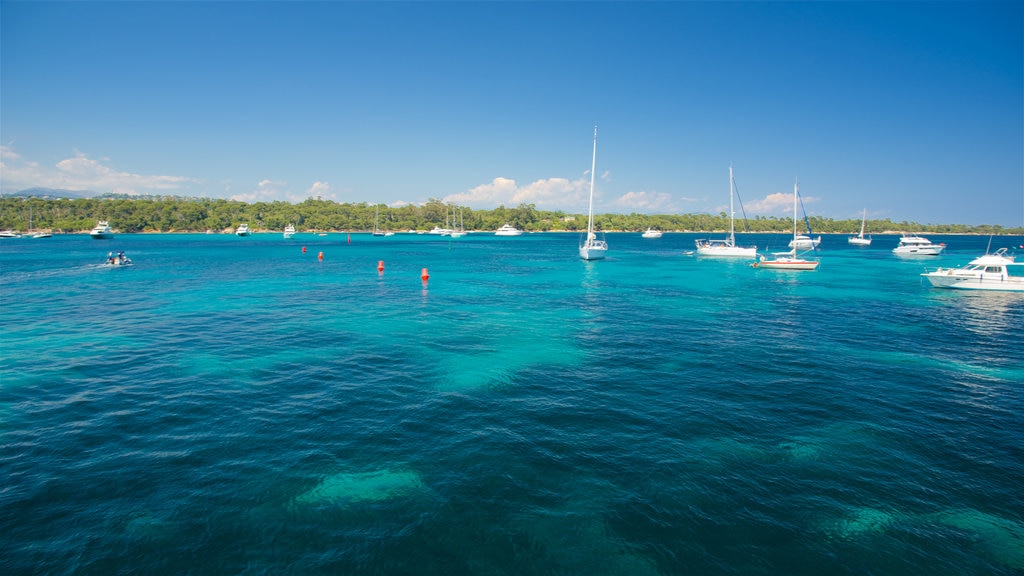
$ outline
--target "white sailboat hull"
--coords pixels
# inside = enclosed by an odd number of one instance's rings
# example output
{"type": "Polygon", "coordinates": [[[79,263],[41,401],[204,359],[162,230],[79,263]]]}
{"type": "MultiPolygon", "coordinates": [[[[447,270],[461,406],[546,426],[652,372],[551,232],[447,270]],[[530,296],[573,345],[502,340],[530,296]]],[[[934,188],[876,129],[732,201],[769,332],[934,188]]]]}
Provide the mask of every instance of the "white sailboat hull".
{"type": "Polygon", "coordinates": [[[608,250],[607,242],[595,240],[580,246],[579,251],[580,257],[585,260],[595,260],[604,258],[608,250]]]}
{"type": "Polygon", "coordinates": [[[718,241],[698,241],[696,251],[698,255],[712,257],[733,257],[756,258],[757,254],[756,247],[742,247],[734,246],[718,241]]]}

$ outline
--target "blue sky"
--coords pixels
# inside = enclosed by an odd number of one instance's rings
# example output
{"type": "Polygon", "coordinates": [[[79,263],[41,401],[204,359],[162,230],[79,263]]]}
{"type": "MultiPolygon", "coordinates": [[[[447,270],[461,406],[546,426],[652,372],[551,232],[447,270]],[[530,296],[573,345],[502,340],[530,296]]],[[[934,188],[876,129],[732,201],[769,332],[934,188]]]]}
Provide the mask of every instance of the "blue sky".
{"type": "Polygon", "coordinates": [[[727,209],[730,163],[747,214],[787,215],[795,179],[810,213],[838,219],[868,217],[931,223],[1024,225],[1024,3],[1018,2],[286,2],[2,2],[0,6],[0,191],[7,193],[31,187],[299,202],[313,195],[342,202],[421,203],[433,197],[481,209],[532,203],[541,209],[586,212],[593,127],[599,125],[595,212],[714,213],[727,209]]]}

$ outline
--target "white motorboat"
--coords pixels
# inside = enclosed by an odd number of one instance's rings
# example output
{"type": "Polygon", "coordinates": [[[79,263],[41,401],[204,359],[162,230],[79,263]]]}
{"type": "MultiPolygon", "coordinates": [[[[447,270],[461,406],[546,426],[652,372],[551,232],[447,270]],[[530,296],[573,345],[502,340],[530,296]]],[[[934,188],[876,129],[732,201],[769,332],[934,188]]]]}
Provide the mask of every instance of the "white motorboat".
{"type": "Polygon", "coordinates": [[[579,254],[582,259],[587,260],[603,259],[608,251],[607,241],[598,239],[594,231],[593,210],[594,181],[596,166],[596,156],[597,128],[595,125],[593,148],[588,216],[588,225],[586,235],[583,241],[579,247],[579,254]]]}
{"type": "MultiPolygon", "coordinates": [[[[759,268],[784,270],[805,271],[816,270],[820,262],[817,260],[810,260],[802,258],[798,254],[798,249],[792,241],[789,245],[793,248],[788,252],[783,252],[773,253],[774,259],[769,259],[762,255],[757,262],[752,263],[752,267],[759,268]]],[[[797,230],[797,209],[798,189],[796,183],[794,186],[794,207],[793,212],[794,240],[798,237],[797,230]]]]}
{"type": "Polygon", "coordinates": [[[241,237],[245,237],[251,235],[247,223],[241,223],[236,230],[236,235],[241,237]]]}
{"type": "Polygon", "coordinates": [[[99,221],[95,227],[90,232],[91,237],[95,239],[112,239],[114,235],[107,221],[99,221]]]}
{"type": "Polygon", "coordinates": [[[946,244],[935,244],[926,238],[918,236],[909,236],[904,234],[900,239],[897,247],[893,249],[893,253],[897,255],[924,255],[935,256],[940,255],[946,244]]]}
{"type": "Polygon", "coordinates": [[[866,209],[864,209],[862,220],[862,224],[859,235],[848,237],[848,245],[865,246],[869,246],[872,242],[871,238],[864,235],[866,222],[866,209]]]}
{"type": "Polygon", "coordinates": [[[523,231],[516,228],[510,224],[506,223],[495,231],[495,236],[519,236],[523,234],[523,231]]]}
{"type": "Polygon", "coordinates": [[[437,235],[448,235],[451,233],[451,229],[447,228],[443,228],[439,226],[436,226],[428,232],[428,234],[437,235]]]}
{"type": "Polygon", "coordinates": [[[662,237],[662,231],[651,228],[649,228],[642,234],[642,238],[654,239],[662,237]]]}
{"type": "Polygon", "coordinates": [[[733,199],[735,186],[732,165],[729,169],[730,179],[730,232],[728,237],[724,239],[701,239],[695,241],[698,255],[718,257],[740,257],[757,258],[756,246],[744,247],[736,246],[735,242],[734,221],[734,204],[733,199]]]}
{"type": "Polygon", "coordinates": [[[1014,257],[1007,255],[1007,248],[1001,248],[992,254],[986,254],[971,261],[968,265],[957,268],[941,268],[921,274],[933,287],[970,290],[984,290],[1024,292],[1024,262],[1018,263],[1014,261],[1014,257]]]}
{"type": "Polygon", "coordinates": [[[289,239],[293,237],[296,232],[296,230],[293,224],[289,223],[284,229],[283,234],[283,239],[289,239]]]}
{"type": "Polygon", "coordinates": [[[809,235],[796,235],[789,243],[789,247],[799,250],[811,250],[816,249],[821,242],[821,236],[812,239],[809,235]]]}
{"type": "Polygon", "coordinates": [[[8,229],[6,230],[0,231],[0,238],[19,238],[22,236],[12,230],[8,229]]]}

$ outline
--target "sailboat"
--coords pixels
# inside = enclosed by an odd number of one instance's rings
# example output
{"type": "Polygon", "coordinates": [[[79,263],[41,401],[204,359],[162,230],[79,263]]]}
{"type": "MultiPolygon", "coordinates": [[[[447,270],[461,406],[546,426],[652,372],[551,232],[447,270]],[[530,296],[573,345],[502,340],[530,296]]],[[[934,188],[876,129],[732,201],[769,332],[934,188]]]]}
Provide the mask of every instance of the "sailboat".
{"type": "MultiPolygon", "coordinates": [[[[775,258],[770,260],[763,256],[751,266],[758,268],[790,270],[798,271],[807,270],[816,270],[819,264],[818,260],[808,260],[798,257],[796,244],[791,243],[792,249],[788,252],[780,252],[772,254],[775,258]]],[[[795,182],[794,187],[793,229],[794,241],[798,238],[797,225],[797,211],[798,187],[795,182]]]]}
{"type": "Polygon", "coordinates": [[[859,235],[855,236],[849,236],[848,241],[849,245],[869,246],[872,241],[870,237],[865,238],[864,234],[866,222],[866,207],[862,217],[862,226],[859,235]]]}
{"type": "Polygon", "coordinates": [[[706,256],[729,257],[743,257],[756,258],[756,246],[746,247],[735,246],[734,220],[734,205],[733,201],[735,185],[732,166],[730,165],[729,171],[730,179],[730,232],[728,238],[724,239],[699,239],[695,241],[698,255],[706,256]]]}
{"type": "Polygon", "coordinates": [[[379,205],[376,205],[375,221],[374,230],[372,234],[374,236],[385,236],[384,232],[379,230],[378,226],[379,220],[379,205]]]}
{"type": "Polygon", "coordinates": [[[466,232],[465,232],[463,220],[462,215],[462,209],[460,205],[459,210],[459,218],[457,223],[454,215],[454,206],[453,209],[453,227],[449,237],[455,238],[459,238],[465,236],[466,232]]]}
{"type": "Polygon", "coordinates": [[[31,238],[51,238],[52,234],[48,232],[44,231],[39,231],[33,232],[32,225],[32,208],[30,205],[29,210],[28,228],[27,233],[31,238]]]}
{"type": "Polygon", "coordinates": [[[583,242],[579,247],[579,254],[582,259],[587,260],[603,259],[608,249],[607,241],[602,240],[598,240],[594,232],[593,215],[593,203],[594,181],[596,166],[596,156],[597,128],[595,125],[591,175],[589,205],[588,223],[586,236],[583,242]]]}

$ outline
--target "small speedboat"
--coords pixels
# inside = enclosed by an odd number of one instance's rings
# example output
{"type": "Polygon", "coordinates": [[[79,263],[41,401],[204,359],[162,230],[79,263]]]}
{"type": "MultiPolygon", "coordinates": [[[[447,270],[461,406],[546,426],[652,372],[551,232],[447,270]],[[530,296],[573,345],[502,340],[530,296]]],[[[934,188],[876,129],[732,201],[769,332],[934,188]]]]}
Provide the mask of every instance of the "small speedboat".
{"type": "Polygon", "coordinates": [[[107,221],[99,221],[95,227],[90,231],[90,236],[95,239],[112,239],[114,235],[107,221]]]}
{"type": "Polygon", "coordinates": [[[133,264],[130,258],[128,258],[122,250],[116,253],[112,252],[108,253],[105,265],[109,266],[118,267],[129,266],[133,264]]]}
{"type": "Polygon", "coordinates": [[[973,260],[965,266],[957,268],[941,268],[921,274],[933,287],[972,290],[984,290],[1024,292],[1024,262],[1018,263],[1014,261],[1014,257],[1007,255],[1007,248],[1001,248],[992,254],[986,254],[973,260]]]}

